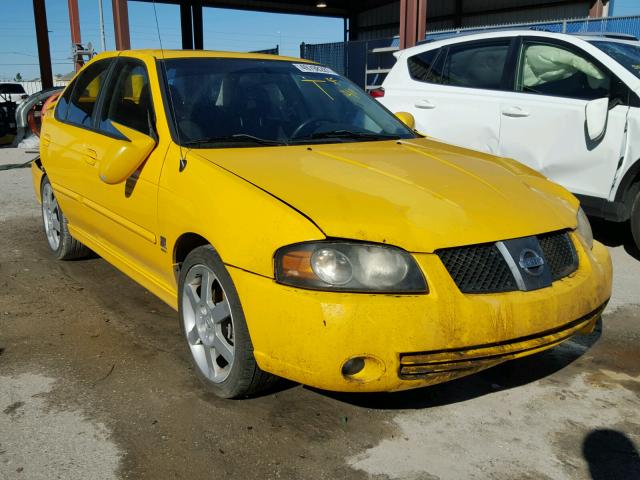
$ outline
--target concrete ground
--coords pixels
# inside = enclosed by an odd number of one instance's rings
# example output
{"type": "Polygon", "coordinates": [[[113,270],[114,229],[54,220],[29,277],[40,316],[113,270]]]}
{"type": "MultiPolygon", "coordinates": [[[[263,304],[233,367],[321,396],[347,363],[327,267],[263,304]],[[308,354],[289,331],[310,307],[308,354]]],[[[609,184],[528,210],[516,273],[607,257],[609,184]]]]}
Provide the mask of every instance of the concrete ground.
{"type": "MultiPolygon", "coordinates": [[[[262,397],[240,401],[224,401],[208,395],[199,386],[181,339],[175,312],[99,258],[70,262],[55,262],[48,251],[30,181],[29,170],[0,171],[0,479],[118,479],[122,478],[367,479],[640,479],[640,261],[625,239],[625,230],[597,223],[596,234],[610,246],[615,272],[614,296],[597,333],[565,343],[556,349],[447,384],[398,394],[358,395],[333,394],[290,384],[262,397]]],[[[27,160],[25,153],[0,149],[0,164],[27,160]]]]}

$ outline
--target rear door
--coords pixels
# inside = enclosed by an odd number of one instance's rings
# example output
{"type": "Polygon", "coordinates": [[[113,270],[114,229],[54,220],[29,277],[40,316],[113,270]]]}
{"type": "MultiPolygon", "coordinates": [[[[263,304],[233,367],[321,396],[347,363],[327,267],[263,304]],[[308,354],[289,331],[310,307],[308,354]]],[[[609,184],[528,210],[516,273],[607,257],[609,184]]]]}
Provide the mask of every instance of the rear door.
{"type": "Polygon", "coordinates": [[[596,197],[607,198],[621,156],[628,111],[628,88],[612,73],[589,54],[568,42],[540,37],[524,37],[521,42],[516,69],[515,91],[505,95],[500,107],[501,123],[499,155],[513,158],[539,171],[552,180],[564,186],[574,193],[596,197]],[[606,97],[610,99],[606,129],[602,137],[595,141],[591,140],[586,129],[586,110],[588,102],[606,97]]]}
{"type": "Polygon", "coordinates": [[[82,196],[86,190],[86,167],[95,164],[95,150],[90,147],[102,137],[93,127],[98,99],[114,59],[110,58],[97,61],[86,67],[66,90],[57,103],[53,117],[44,122],[41,138],[41,151],[42,161],[62,209],[73,227],[88,228],[90,223],[88,212],[82,208],[82,196]]]}
{"type": "Polygon", "coordinates": [[[499,38],[479,40],[454,44],[416,54],[407,59],[408,72],[401,74],[405,81],[399,82],[395,76],[385,83],[385,96],[380,101],[393,112],[410,111],[415,117],[417,131],[446,142],[490,153],[496,153],[499,145],[500,107],[504,90],[512,90],[514,70],[507,67],[511,57],[513,38],[499,38]]]}

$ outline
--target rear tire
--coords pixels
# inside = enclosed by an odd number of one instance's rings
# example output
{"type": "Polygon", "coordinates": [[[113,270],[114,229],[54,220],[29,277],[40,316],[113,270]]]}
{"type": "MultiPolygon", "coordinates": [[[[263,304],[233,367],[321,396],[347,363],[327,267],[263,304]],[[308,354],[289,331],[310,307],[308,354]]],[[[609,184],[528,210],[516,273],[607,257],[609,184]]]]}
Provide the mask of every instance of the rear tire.
{"type": "Polygon", "coordinates": [[[634,240],[636,248],[640,251],[640,190],[636,194],[632,204],[630,223],[631,228],[632,236],[634,240]]]}
{"type": "Polygon", "coordinates": [[[86,257],[92,252],[81,243],[73,238],[69,232],[67,218],[63,213],[58,203],[48,178],[44,177],[41,185],[42,213],[44,228],[48,244],[55,257],[59,260],[71,260],[86,257]]]}
{"type": "Polygon", "coordinates": [[[181,326],[196,374],[207,390],[222,398],[232,398],[245,397],[266,389],[275,383],[277,377],[260,370],[253,355],[253,347],[242,309],[239,297],[231,278],[218,254],[210,245],[195,248],[186,258],[181,268],[179,282],[179,314],[181,326]]]}

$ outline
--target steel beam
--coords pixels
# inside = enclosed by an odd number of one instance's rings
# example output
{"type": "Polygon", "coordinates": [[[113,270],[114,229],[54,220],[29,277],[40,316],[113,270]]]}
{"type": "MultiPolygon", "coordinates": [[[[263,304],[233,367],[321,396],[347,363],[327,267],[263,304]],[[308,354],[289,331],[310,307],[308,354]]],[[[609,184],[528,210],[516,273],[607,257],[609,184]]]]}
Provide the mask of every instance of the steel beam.
{"type": "Polygon", "coordinates": [[[49,88],[53,87],[53,79],[51,61],[46,13],[45,0],[33,0],[33,5],[37,43],[39,62],[41,84],[43,89],[49,88]]]}
{"type": "Polygon", "coordinates": [[[588,16],[592,18],[599,18],[603,16],[604,6],[604,5],[602,0],[591,0],[591,3],[589,12],[588,16]]]}
{"type": "MultiPolygon", "coordinates": [[[[77,0],[68,0],[68,5],[71,39],[72,44],[82,44],[81,35],[79,13],[78,3],[77,0]]],[[[82,57],[76,56],[74,64],[75,66],[76,73],[83,65],[82,57]]]]}
{"type": "Polygon", "coordinates": [[[204,48],[203,43],[203,19],[202,4],[200,0],[193,0],[192,8],[193,14],[193,27],[194,49],[202,50],[204,48]]]}
{"type": "Polygon", "coordinates": [[[418,0],[417,25],[417,41],[421,41],[425,39],[426,32],[427,14],[427,4],[428,0],[418,0]]]}
{"type": "Polygon", "coordinates": [[[116,48],[118,50],[127,50],[131,48],[130,40],[129,25],[127,0],[112,0],[113,17],[116,48]]]}
{"type": "Polygon", "coordinates": [[[182,2],[180,5],[181,35],[182,37],[182,49],[193,49],[193,31],[192,26],[193,22],[192,17],[192,12],[191,5],[186,2],[182,2]]]}
{"type": "Polygon", "coordinates": [[[409,0],[400,0],[400,18],[399,33],[400,49],[407,48],[406,42],[407,28],[407,4],[409,0]]]}

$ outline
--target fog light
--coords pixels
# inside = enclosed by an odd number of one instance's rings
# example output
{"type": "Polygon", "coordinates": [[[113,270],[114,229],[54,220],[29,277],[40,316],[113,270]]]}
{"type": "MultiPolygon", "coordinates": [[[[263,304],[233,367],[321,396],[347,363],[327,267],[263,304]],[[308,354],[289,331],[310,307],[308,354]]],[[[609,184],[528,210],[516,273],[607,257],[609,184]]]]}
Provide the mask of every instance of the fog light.
{"type": "Polygon", "coordinates": [[[343,365],[342,370],[343,376],[352,376],[362,371],[365,366],[365,361],[363,357],[356,357],[346,361],[343,365]]]}

